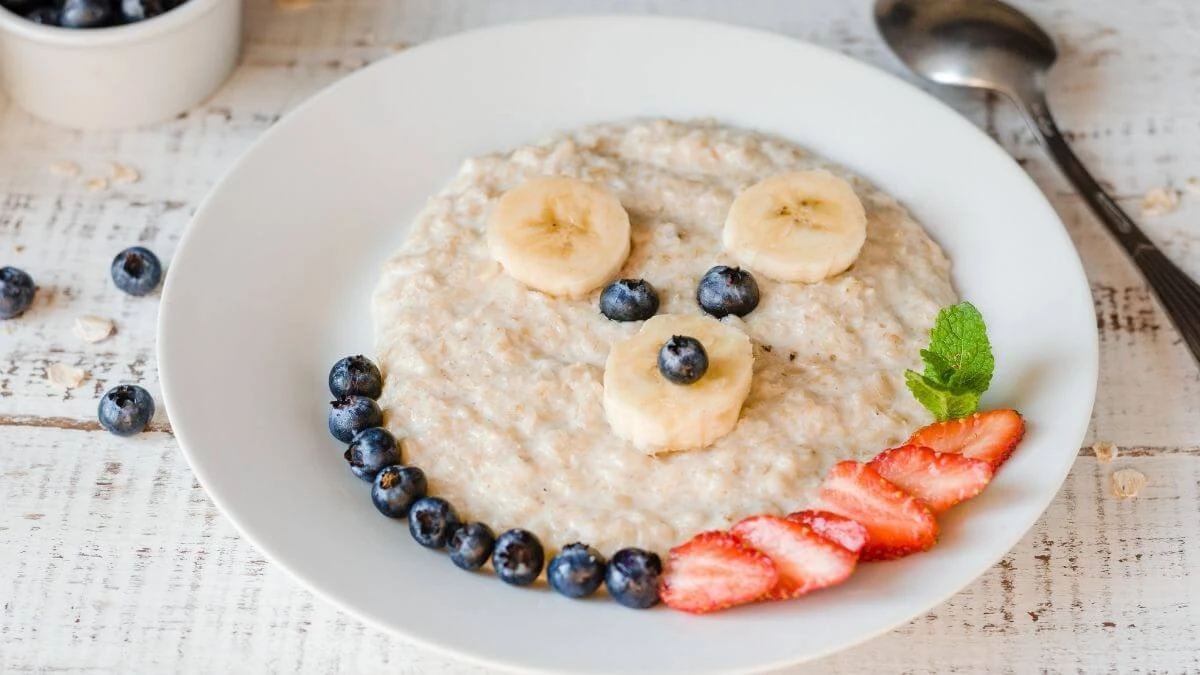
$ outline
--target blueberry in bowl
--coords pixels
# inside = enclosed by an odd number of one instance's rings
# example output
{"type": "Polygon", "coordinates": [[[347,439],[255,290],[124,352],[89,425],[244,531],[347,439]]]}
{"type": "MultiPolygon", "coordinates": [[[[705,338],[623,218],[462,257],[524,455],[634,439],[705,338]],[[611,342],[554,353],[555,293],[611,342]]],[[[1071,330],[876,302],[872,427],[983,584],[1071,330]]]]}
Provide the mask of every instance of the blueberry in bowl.
{"type": "Polygon", "coordinates": [[[485,524],[478,522],[471,522],[455,530],[448,541],[449,556],[452,562],[461,569],[469,571],[477,570],[483,566],[492,554],[495,543],[495,537],[493,531],[485,524]]]}
{"type": "Polygon", "coordinates": [[[0,6],[34,23],[72,29],[94,29],[139,22],[159,16],[183,4],[183,0],[1,0],[0,6]]]}
{"type": "Polygon", "coordinates": [[[461,525],[455,509],[446,500],[436,497],[423,497],[411,505],[408,514],[408,520],[410,533],[415,541],[424,547],[438,549],[445,547],[454,533],[461,525]]]}
{"type": "Polygon", "coordinates": [[[529,531],[522,529],[512,529],[503,533],[497,538],[492,556],[492,562],[496,575],[507,584],[518,586],[527,586],[533,583],[542,572],[544,561],[544,549],[539,539],[529,531]]]}
{"type": "Polygon", "coordinates": [[[606,568],[605,558],[597,550],[583,543],[576,542],[567,545],[552,559],[547,567],[547,581],[554,590],[567,597],[577,599],[592,595],[604,581],[606,568]]]}
{"type": "Polygon", "coordinates": [[[328,427],[330,432],[336,439],[345,443],[351,443],[359,433],[369,428],[382,426],[383,422],[382,410],[374,400],[364,396],[351,395],[338,398],[332,401],[328,419],[328,427]]]}
{"type": "Polygon", "coordinates": [[[342,358],[332,367],[328,378],[328,382],[331,393],[337,397],[352,395],[359,395],[374,399],[378,399],[382,393],[383,379],[380,369],[371,361],[361,354],[342,358]]]}
{"type": "Polygon", "coordinates": [[[372,501],[381,514],[391,518],[401,518],[406,516],[413,503],[427,494],[427,480],[422,470],[416,467],[409,467],[397,465],[391,465],[378,472],[373,481],[371,493],[372,501]]]}
{"type": "Polygon", "coordinates": [[[353,473],[364,481],[371,482],[384,467],[400,463],[401,459],[400,447],[395,437],[384,427],[372,427],[359,432],[353,439],[344,453],[344,457],[353,473]]]}

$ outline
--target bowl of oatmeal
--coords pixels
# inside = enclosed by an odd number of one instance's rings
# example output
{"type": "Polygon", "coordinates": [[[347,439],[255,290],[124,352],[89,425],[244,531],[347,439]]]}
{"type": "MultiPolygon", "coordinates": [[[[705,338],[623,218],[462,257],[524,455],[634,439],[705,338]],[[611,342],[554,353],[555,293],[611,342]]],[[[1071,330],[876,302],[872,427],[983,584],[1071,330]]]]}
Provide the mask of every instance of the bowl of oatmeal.
{"type": "Polygon", "coordinates": [[[1095,390],[1096,342],[1090,296],[1077,258],[1056,215],[1019,167],[977,129],[925,94],[843,56],[765,33],[689,21],[619,18],[550,21],[485,30],[422,46],[349,77],[292,113],[257,143],[205,201],[179,247],[165,291],[158,346],[165,402],[184,453],[214,502],[266,556],[337,607],[418,643],[480,663],[547,672],[747,672],[810,660],[865,640],[927,611],[984,572],[1026,532],[1054,496],[1082,439],[1095,390]],[[904,438],[928,419],[902,386],[938,310],[963,296],[985,314],[998,366],[984,404],[1019,408],[1029,422],[1026,440],[986,492],[943,519],[938,547],[891,564],[863,566],[848,583],[792,603],[763,604],[704,619],[655,610],[634,613],[614,603],[571,602],[542,588],[515,591],[484,574],[465,574],[413,542],[399,523],[379,517],[325,429],[327,366],[345,353],[374,354],[383,368],[386,423],[428,475],[430,488],[474,519],[535,530],[551,549],[577,538],[599,546],[668,547],[703,529],[725,527],[747,514],[802,509],[823,470],[839,459],[865,456],[904,438]],[[597,320],[595,289],[567,299],[534,292],[495,264],[486,241],[486,218],[502,195],[538,175],[570,176],[603,186],[628,212],[629,249],[619,274],[653,282],[664,315],[699,317],[694,293],[704,271],[729,262],[720,227],[738,194],[775,174],[824,169],[852,184],[865,212],[865,236],[854,264],[816,284],[799,284],[757,275],[762,298],[753,312],[720,322],[746,337],[753,359],[750,385],[734,426],[699,448],[657,453],[617,434],[603,402],[607,356],[641,325],[597,320]],[[803,88],[780,87],[765,63],[787,63],[808,80],[803,88]],[[596,634],[614,648],[596,650],[596,634]]]}

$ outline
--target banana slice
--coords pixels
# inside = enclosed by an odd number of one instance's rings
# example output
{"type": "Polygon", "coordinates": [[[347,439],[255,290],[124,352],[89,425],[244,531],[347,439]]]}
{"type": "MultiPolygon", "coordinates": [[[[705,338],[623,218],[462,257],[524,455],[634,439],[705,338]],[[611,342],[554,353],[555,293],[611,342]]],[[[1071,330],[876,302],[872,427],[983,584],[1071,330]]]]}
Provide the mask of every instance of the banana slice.
{"type": "Polygon", "coordinates": [[[823,169],[777,175],[751,186],[737,196],[728,213],[723,232],[723,245],[742,266],[780,281],[793,282],[816,282],[845,271],[857,259],[866,238],[866,215],[863,205],[848,182],[823,169]]]}
{"type": "Polygon", "coordinates": [[[618,198],[611,193],[579,180],[566,177],[546,177],[529,181],[503,194],[489,217],[486,230],[487,244],[491,254],[509,274],[526,285],[553,296],[579,297],[602,285],[616,276],[630,252],[630,220],[618,198]]]}
{"type": "Polygon", "coordinates": [[[751,389],[753,356],[750,340],[745,333],[710,317],[695,315],[658,315],[646,321],[638,333],[614,345],[607,359],[604,376],[604,405],[607,419],[614,433],[648,454],[654,454],[702,448],[728,433],[736,426],[742,405],[751,389]],[[673,384],[660,374],[657,363],[658,353],[665,342],[675,335],[695,337],[703,344],[709,360],[708,370],[698,381],[687,385],[673,384]]]}

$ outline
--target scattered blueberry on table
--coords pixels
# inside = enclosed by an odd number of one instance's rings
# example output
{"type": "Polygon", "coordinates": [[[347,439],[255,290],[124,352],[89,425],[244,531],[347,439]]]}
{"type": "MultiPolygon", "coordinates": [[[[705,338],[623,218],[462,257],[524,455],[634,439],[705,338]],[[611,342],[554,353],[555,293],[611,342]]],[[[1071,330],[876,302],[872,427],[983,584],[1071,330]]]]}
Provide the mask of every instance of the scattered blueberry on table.
{"type": "Polygon", "coordinates": [[[99,422],[104,429],[118,436],[129,436],[139,433],[147,426],[155,411],[154,400],[147,390],[137,385],[119,385],[109,390],[101,399],[98,410],[99,422]]]}
{"type": "Polygon", "coordinates": [[[343,455],[354,474],[365,481],[372,482],[380,470],[387,466],[401,463],[401,452],[396,438],[384,427],[371,427],[358,433],[351,442],[343,455]]]}
{"type": "Polygon", "coordinates": [[[689,336],[672,336],[660,349],[657,361],[659,372],[670,382],[681,385],[691,384],[699,380],[707,371],[709,364],[707,353],[700,341],[689,336]]]}
{"type": "Polygon", "coordinates": [[[521,529],[512,529],[503,533],[497,538],[492,558],[493,567],[497,576],[506,583],[518,586],[526,586],[532,584],[541,573],[544,563],[544,549],[539,539],[529,531],[521,529]]]}
{"type": "Polygon", "coordinates": [[[141,296],[148,294],[157,288],[162,278],[162,266],[157,256],[145,247],[135,246],[121,251],[114,259],[111,266],[111,275],[117,287],[130,295],[141,296]]]}
{"type": "Polygon", "coordinates": [[[721,318],[728,315],[744,316],[756,308],[760,300],[760,292],[756,280],[749,272],[740,268],[720,265],[709,269],[699,283],[697,290],[697,302],[705,312],[717,318],[721,318]]]}
{"type": "Polygon", "coordinates": [[[408,514],[409,532],[417,543],[428,548],[439,549],[445,547],[454,531],[461,525],[455,510],[446,500],[436,497],[423,497],[411,505],[408,514]]]}
{"type": "Polygon", "coordinates": [[[383,426],[383,417],[381,409],[373,399],[364,396],[352,395],[336,398],[331,404],[328,420],[328,427],[331,434],[337,439],[346,443],[351,443],[357,434],[369,428],[383,426]]]}
{"type": "Polygon", "coordinates": [[[625,548],[614,554],[607,567],[605,581],[608,592],[613,599],[624,606],[637,609],[645,609],[657,604],[659,600],[659,582],[663,572],[663,567],[660,557],[654,553],[635,548],[625,548]]]}
{"type": "Polygon", "coordinates": [[[612,320],[625,322],[646,320],[655,315],[659,307],[659,299],[656,291],[647,281],[640,279],[620,279],[606,286],[600,295],[599,307],[602,314],[612,320]]]}
{"type": "Polygon", "coordinates": [[[9,319],[18,317],[26,311],[32,303],[36,290],[35,284],[29,274],[15,267],[7,266],[0,268],[0,319],[9,319]]]}
{"type": "Polygon", "coordinates": [[[551,588],[568,598],[582,598],[592,595],[604,581],[606,566],[604,558],[597,550],[582,543],[576,542],[567,545],[552,559],[547,567],[547,579],[551,588]]]}
{"type": "Polygon", "coordinates": [[[485,524],[478,522],[472,522],[456,529],[448,541],[449,556],[452,562],[459,568],[470,571],[477,570],[484,565],[492,554],[495,543],[495,537],[493,531],[485,524]]]}
{"type": "Polygon", "coordinates": [[[393,465],[384,468],[375,475],[371,492],[372,501],[381,514],[391,518],[401,518],[406,516],[413,503],[427,494],[427,480],[422,470],[416,467],[393,465]]]}
{"type": "Polygon", "coordinates": [[[331,369],[328,380],[331,393],[336,397],[351,395],[362,395],[377,400],[382,393],[383,380],[380,369],[372,362],[363,355],[342,357],[331,369]]]}

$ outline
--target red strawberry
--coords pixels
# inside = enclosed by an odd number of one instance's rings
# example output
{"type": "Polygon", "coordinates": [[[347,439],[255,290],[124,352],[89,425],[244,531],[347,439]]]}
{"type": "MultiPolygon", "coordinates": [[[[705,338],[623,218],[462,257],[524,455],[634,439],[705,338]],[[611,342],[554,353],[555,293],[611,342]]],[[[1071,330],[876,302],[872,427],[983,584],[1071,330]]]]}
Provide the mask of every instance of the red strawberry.
{"type": "Polygon", "coordinates": [[[775,586],[779,578],[775,565],[768,556],[747,546],[731,533],[714,531],[699,534],[683,544],[671,549],[665,573],[660,586],[660,597],[666,605],[675,609],[693,613],[704,613],[750,602],[761,597],[775,586]]]}
{"type": "Polygon", "coordinates": [[[926,550],[935,543],[938,535],[938,526],[929,509],[916,499],[882,477],[871,467],[856,461],[843,461],[833,467],[819,488],[815,506],[859,522],[867,529],[868,539],[860,554],[862,560],[883,560],[901,557],[926,550]]]}
{"type": "Polygon", "coordinates": [[[866,543],[868,537],[866,528],[860,523],[840,515],[827,511],[805,510],[788,515],[787,519],[806,525],[818,534],[849,550],[857,555],[866,543]]]}
{"type": "Polygon", "coordinates": [[[909,445],[884,451],[867,464],[884,478],[920,500],[935,514],[941,513],[950,507],[977,495],[988,485],[995,471],[988,462],[953,453],[941,453],[926,447],[909,445]]]}
{"type": "Polygon", "coordinates": [[[1024,423],[1020,414],[1012,410],[995,410],[974,414],[964,418],[935,423],[919,430],[910,437],[906,444],[924,446],[943,453],[959,453],[967,457],[988,462],[996,469],[1007,460],[1024,435],[1024,423]]]}
{"type": "Polygon", "coordinates": [[[778,572],[778,583],[766,595],[772,599],[794,598],[809,592],[837,584],[848,578],[854,570],[857,560],[856,554],[821,536],[805,525],[778,516],[760,515],[745,519],[732,528],[730,532],[747,544],[765,554],[773,561],[778,572]]]}

